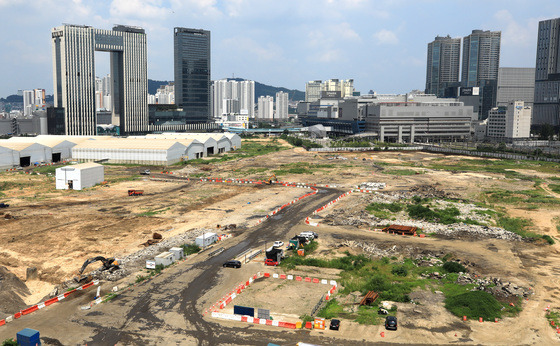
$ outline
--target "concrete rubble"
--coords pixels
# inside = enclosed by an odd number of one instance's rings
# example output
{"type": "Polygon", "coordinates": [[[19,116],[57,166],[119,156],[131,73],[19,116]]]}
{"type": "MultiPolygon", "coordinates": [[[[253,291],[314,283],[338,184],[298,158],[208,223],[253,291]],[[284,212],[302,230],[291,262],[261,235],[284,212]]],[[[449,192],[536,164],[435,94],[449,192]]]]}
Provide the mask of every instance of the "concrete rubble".
{"type": "MultiPolygon", "coordinates": [[[[372,194],[362,195],[358,203],[348,203],[345,207],[332,209],[322,220],[317,220],[321,223],[336,226],[348,226],[373,228],[382,228],[389,224],[394,224],[417,227],[427,234],[436,234],[443,237],[456,238],[473,238],[478,239],[491,238],[515,241],[521,241],[523,237],[499,227],[467,224],[462,222],[446,225],[419,220],[410,219],[405,211],[391,214],[391,219],[384,219],[378,218],[364,210],[366,205],[372,203],[384,203],[388,204],[402,200],[410,200],[414,196],[434,198],[448,198],[450,194],[437,190],[434,186],[419,186],[410,189],[417,192],[377,192],[372,194]]],[[[458,219],[468,219],[483,223],[489,223],[491,218],[486,214],[487,209],[468,203],[453,202],[442,200],[432,200],[433,208],[440,209],[451,207],[457,208],[461,214],[458,219]]]]}

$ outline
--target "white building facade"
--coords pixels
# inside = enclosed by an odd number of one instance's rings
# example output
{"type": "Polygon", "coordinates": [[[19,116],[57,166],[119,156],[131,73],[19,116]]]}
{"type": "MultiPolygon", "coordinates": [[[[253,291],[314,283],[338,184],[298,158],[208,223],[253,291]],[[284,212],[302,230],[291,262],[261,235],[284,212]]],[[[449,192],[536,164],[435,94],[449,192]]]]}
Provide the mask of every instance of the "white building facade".
{"type": "Polygon", "coordinates": [[[257,118],[260,119],[265,119],[272,120],[274,115],[274,100],[272,96],[261,96],[258,100],[258,111],[257,118]]]}
{"type": "Polygon", "coordinates": [[[275,116],[274,118],[278,120],[284,120],[288,119],[288,93],[286,93],[281,91],[276,93],[276,111],[275,116]]]}
{"type": "Polygon", "coordinates": [[[503,139],[508,141],[518,139],[526,139],[530,137],[530,132],[532,113],[531,107],[525,106],[524,101],[512,101],[508,103],[507,107],[497,107],[492,109],[489,113],[487,128],[487,138],[497,140],[503,139]]]}

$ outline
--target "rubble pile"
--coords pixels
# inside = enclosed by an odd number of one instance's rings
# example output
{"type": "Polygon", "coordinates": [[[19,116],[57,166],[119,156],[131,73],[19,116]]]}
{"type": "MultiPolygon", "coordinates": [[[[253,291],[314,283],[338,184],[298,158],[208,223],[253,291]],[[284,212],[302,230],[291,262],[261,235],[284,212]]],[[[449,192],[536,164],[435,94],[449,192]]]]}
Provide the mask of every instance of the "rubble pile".
{"type": "Polygon", "coordinates": [[[476,284],[475,290],[485,291],[499,298],[506,298],[514,296],[522,297],[527,297],[534,292],[529,288],[520,287],[510,282],[503,282],[498,278],[485,278],[475,277],[469,273],[461,273],[457,279],[457,283],[462,284],[476,284]]]}
{"type": "Polygon", "coordinates": [[[151,246],[146,247],[123,258],[120,268],[111,272],[109,271],[101,271],[97,270],[91,273],[95,277],[110,281],[114,281],[126,276],[132,272],[138,270],[138,267],[144,267],[146,260],[152,259],[158,254],[167,250],[172,247],[179,246],[190,243],[194,243],[196,237],[209,232],[215,231],[211,229],[194,229],[179,235],[165,239],[151,246]]]}
{"type": "MultiPolygon", "coordinates": [[[[382,228],[389,224],[394,224],[417,227],[427,234],[436,234],[443,237],[466,239],[478,239],[491,238],[515,241],[521,241],[523,237],[499,227],[467,224],[462,222],[446,225],[420,220],[416,220],[409,218],[406,212],[393,213],[391,219],[380,219],[365,211],[363,204],[344,208],[333,209],[329,214],[325,216],[321,223],[336,226],[348,226],[374,228],[382,228]]],[[[481,211],[488,210],[469,203],[457,203],[440,200],[431,202],[436,204],[435,208],[440,209],[451,207],[457,208],[461,214],[458,219],[468,219],[483,223],[489,222],[490,217],[481,211]]],[[[414,194],[403,192],[384,192],[363,196],[362,200],[367,203],[392,203],[404,199],[409,200],[414,194]]],[[[420,188],[416,191],[423,191],[424,195],[442,195],[436,189],[429,186],[420,188]],[[428,193],[425,191],[433,191],[428,193]]]]}

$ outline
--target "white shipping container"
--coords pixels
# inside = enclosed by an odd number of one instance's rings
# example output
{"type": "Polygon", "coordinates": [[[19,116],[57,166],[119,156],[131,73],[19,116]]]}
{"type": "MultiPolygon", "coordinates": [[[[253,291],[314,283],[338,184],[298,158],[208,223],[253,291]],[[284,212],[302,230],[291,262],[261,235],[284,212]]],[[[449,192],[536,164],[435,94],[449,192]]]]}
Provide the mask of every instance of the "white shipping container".
{"type": "Polygon", "coordinates": [[[174,262],[174,258],[172,253],[170,252],[163,252],[155,257],[155,260],[156,266],[161,264],[161,265],[165,266],[169,266],[170,265],[174,262]]]}
{"type": "Polygon", "coordinates": [[[173,254],[174,258],[174,261],[176,261],[183,258],[184,257],[184,253],[183,248],[179,247],[174,247],[170,249],[169,248],[169,252],[173,254]]]}
{"type": "Polygon", "coordinates": [[[201,247],[205,247],[210,245],[217,241],[218,238],[216,233],[207,233],[203,235],[196,238],[195,242],[197,246],[201,247]]]}

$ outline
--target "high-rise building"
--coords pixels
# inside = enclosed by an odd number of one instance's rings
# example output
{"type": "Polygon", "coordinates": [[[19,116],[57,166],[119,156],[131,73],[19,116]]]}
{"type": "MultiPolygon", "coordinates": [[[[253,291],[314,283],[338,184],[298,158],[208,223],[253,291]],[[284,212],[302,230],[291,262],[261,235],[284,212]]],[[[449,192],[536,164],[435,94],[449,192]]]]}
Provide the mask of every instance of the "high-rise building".
{"type": "Polygon", "coordinates": [[[147,44],[145,31],[140,28],[117,25],[111,30],[96,29],[88,26],[65,25],[52,29],[54,100],[54,108],[64,108],[64,125],[66,135],[96,135],[95,73],[94,51],[110,52],[110,62],[111,76],[119,76],[112,79],[112,124],[120,127],[120,133],[146,132],[148,124],[147,87],[147,44]]]}
{"type": "Polygon", "coordinates": [[[532,123],[538,125],[549,124],[555,126],[560,125],[560,54],[560,18],[539,21],[536,59],[535,82],[533,116],[532,123]]]}
{"type": "Polygon", "coordinates": [[[451,83],[459,83],[461,38],[451,38],[449,35],[445,37],[437,36],[434,41],[428,44],[426,86],[425,93],[435,95],[442,98],[446,96],[445,87],[451,83]]]}
{"type": "Polygon", "coordinates": [[[225,79],[213,81],[212,90],[212,114],[214,118],[218,118],[225,114],[232,113],[224,111],[224,100],[239,100],[239,108],[238,113],[248,114],[249,118],[254,117],[254,100],[255,96],[254,91],[254,81],[245,80],[241,81],[231,80],[225,79]]]}
{"type": "Polygon", "coordinates": [[[272,96],[260,96],[258,100],[258,112],[257,117],[260,119],[266,119],[271,120],[273,119],[274,109],[274,100],[272,96]]]}
{"type": "Polygon", "coordinates": [[[534,98],[535,74],[535,68],[499,68],[497,90],[497,106],[507,106],[512,101],[523,100],[525,106],[532,107],[534,98]]]}
{"type": "Polygon", "coordinates": [[[481,120],[486,118],[489,110],[496,106],[498,72],[499,68],[501,37],[501,31],[491,31],[473,30],[471,34],[463,38],[463,56],[461,78],[461,83],[463,87],[480,87],[479,116],[481,120]]]}
{"type": "Polygon", "coordinates": [[[316,80],[314,81],[310,81],[306,83],[305,102],[314,102],[320,99],[321,96],[322,82],[321,80],[316,80]]]}
{"type": "Polygon", "coordinates": [[[473,30],[469,36],[465,36],[463,40],[462,82],[467,87],[475,87],[480,85],[480,80],[497,80],[498,74],[500,55],[501,31],[491,31],[473,30]]]}
{"type": "Polygon", "coordinates": [[[31,115],[33,110],[34,110],[34,91],[32,90],[24,90],[23,93],[23,106],[24,114],[25,116],[29,116],[31,115]]]}
{"type": "Polygon", "coordinates": [[[193,29],[176,27],[174,30],[174,64],[175,86],[175,102],[185,113],[187,118],[187,122],[207,122],[211,115],[211,72],[210,31],[198,29],[193,29]]]}
{"type": "Polygon", "coordinates": [[[288,118],[288,93],[287,93],[280,91],[276,93],[276,112],[274,118],[280,120],[284,120],[288,118]]]}

